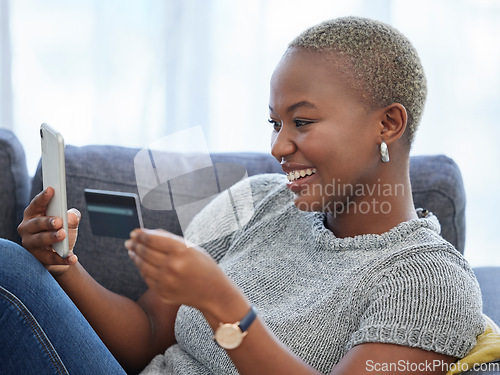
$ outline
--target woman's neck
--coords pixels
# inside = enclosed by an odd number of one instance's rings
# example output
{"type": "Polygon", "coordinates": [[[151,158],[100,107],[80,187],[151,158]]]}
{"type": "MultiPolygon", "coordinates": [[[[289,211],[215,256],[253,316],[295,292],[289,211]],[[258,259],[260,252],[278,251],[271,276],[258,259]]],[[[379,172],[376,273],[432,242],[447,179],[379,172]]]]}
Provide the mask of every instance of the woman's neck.
{"type": "Polygon", "coordinates": [[[365,234],[381,234],[386,232],[403,222],[417,218],[412,197],[410,181],[408,172],[399,174],[388,172],[373,185],[359,186],[360,189],[364,189],[364,195],[352,197],[342,204],[335,207],[343,207],[335,212],[331,212],[327,213],[325,225],[329,229],[339,238],[350,237],[365,234]],[[402,179],[400,176],[408,176],[407,178],[402,179]]]}

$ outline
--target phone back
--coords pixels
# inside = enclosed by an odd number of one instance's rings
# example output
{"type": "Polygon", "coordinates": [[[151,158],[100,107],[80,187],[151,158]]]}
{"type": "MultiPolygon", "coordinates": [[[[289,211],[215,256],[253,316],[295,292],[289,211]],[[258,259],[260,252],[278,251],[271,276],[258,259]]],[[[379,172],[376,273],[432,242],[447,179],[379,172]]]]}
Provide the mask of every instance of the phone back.
{"type": "MultiPolygon", "coordinates": [[[[66,182],[65,169],[64,146],[64,141],[62,135],[46,124],[42,124],[40,129],[42,156],[42,165],[43,187],[44,189],[50,186],[54,188],[54,195],[49,204],[47,210],[47,216],[55,216],[60,217],[63,221],[63,227],[68,234],[67,211],[66,182]]],[[[69,246],[67,237],[61,242],[53,245],[54,248],[59,255],[66,257],[69,252],[69,246]]]]}

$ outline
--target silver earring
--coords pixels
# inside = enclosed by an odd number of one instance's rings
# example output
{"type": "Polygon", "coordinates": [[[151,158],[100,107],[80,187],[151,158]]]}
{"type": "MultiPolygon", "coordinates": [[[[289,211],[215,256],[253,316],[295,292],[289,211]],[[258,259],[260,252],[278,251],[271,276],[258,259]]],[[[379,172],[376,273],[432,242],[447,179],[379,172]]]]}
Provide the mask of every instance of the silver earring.
{"type": "Polygon", "coordinates": [[[389,156],[388,147],[384,140],[382,140],[380,147],[380,153],[382,162],[386,163],[390,161],[389,156]]]}

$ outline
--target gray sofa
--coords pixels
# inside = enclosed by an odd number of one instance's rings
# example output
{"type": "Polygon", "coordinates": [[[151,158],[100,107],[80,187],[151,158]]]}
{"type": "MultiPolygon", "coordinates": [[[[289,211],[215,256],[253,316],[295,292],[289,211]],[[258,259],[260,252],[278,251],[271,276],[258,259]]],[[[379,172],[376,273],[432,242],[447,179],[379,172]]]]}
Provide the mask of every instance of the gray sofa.
{"type": "MultiPolygon", "coordinates": [[[[89,188],[133,192],[137,193],[134,168],[134,158],[140,149],[111,146],[94,146],[76,147],[67,145],[65,153],[66,164],[68,207],[77,207],[82,213],[79,236],[75,250],[82,264],[96,280],[109,289],[135,299],[145,290],[145,286],[123,246],[123,240],[104,237],[92,236],[84,198],[84,189],[89,188]]],[[[436,156],[417,156],[410,159],[410,171],[413,197],[416,207],[423,207],[436,214],[442,224],[442,235],[463,254],[465,239],[465,193],[460,172],[456,164],[450,159],[441,155],[436,156]]],[[[24,151],[12,132],[0,128],[0,213],[0,237],[19,241],[16,229],[22,217],[22,210],[28,203],[29,199],[42,190],[40,165],[34,177],[29,177],[27,172],[24,151]]],[[[280,166],[270,155],[258,153],[220,153],[211,155],[212,163],[232,163],[244,166],[249,176],[260,173],[282,173],[280,166]]],[[[500,267],[483,267],[474,269],[483,291],[484,312],[498,324],[500,324],[500,267]]],[[[177,234],[181,234],[181,228],[175,211],[163,210],[152,210],[142,207],[144,226],[151,228],[163,228],[177,234]]],[[[189,197],[194,201],[205,197],[189,197]]],[[[191,194],[190,190],[186,188],[184,194],[191,194]]]]}

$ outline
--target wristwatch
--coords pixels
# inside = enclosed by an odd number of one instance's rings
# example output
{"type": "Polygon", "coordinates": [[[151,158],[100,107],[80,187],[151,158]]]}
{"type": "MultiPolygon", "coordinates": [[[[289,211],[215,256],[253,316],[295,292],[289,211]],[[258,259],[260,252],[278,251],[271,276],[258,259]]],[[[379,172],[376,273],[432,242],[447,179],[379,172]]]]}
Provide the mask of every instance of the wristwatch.
{"type": "Polygon", "coordinates": [[[252,306],[249,312],[240,321],[233,323],[220,323],[216,330],[214,335],[214,339],[221,348],[228,349],[234,349],[238,347],[241,343],[243,339],[247,334],[247,330],[252,323],[255,319],[257,315],[256,309],[252,306]]]}

